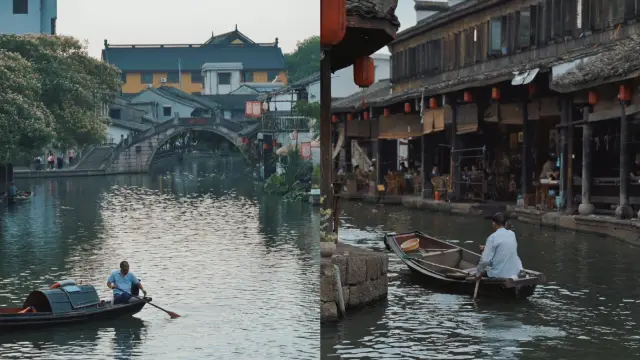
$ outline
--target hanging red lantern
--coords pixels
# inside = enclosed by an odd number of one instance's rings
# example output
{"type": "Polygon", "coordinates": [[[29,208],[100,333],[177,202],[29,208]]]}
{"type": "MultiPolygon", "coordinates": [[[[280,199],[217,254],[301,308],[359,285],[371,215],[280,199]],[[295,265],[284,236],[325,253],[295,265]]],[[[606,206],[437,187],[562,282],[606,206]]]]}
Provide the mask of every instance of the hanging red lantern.
{"type": "Polygon", "coordinates": [[[370,118],[369,112],[367,111],[365,111],[363,115],[363,119],[366,121],[368,121],[370,118]]]}
{"type": "Polygon", "coordinates": [[[323,0],[320,2],[321,8],[321,28],[320,35],[321,44],[327,46],[335,45],[342,41],[345,35],[347,26],[346,0],[323,0]]]}
{"type": "Polygon", "coordinates": [[[263,147],[265,150],[269,150],[270,148],[269,144],[265,143],[263,146],[263,147]]]}
{"type": "Polygon", "coordinates": [[[437,102],[436,98],[432,98],[434,97],[430,98],[429,103],[429,107],[432,109],[436,109],[437,107],[437,102]]]}
{"type": "Polygon", "coordinates": [[[247,145],[249,142],[248,138],[244,137],[246,138],[242,138],[242,141],[244,145],[247,145]]]}
{"type": "Polygon", "coordinates": [[[404,105],[404,112],[407,113],[411,112],[411,104],[408,102],[407,101],[404,105]]]}
{"type": "Polygon", "coordinates": [[[593,91],[589,91],[588,96],[588,100],[589,104],[593,106],[597,104],[598,102],[598,93],[597,93],[593,91]]]}
{"type": "Polygon", "coordinates": [[[529,95],[531,98],[534,94],[535,95],[537,88],[535,83],[529,83],[528,88],[529,95]]]}
{"type": "Polygon", "coordinates": [[[464,101],[465,102],[469,103],[473,101],[472,93],[468,91],[466,91],[463,93],[463,97],[464,101]]]}
{"type": "Polygon", "coordinates": [[[274,140],[273,143],[273,147],[276,148],[278,147],[278,143],[277,140],[274,140]]]}
{"type": "Polygon", "coordinates": [[[353,120],[353,116],[350,112],[348,115],[347,113],[347,119],[348,121],[352,121],[353,120]]]}
{"type": "Polygon", "coordinates": [[[375,68],[373,59],[369,57],[362,57],[355,60],[353,68],[354,83],[360,87],[369,87],[374,83],[375,79],[375,68]]]}
{"type": "Polygon", "coordinates": [[[332,115],[331,120],[333,123],[337,123],[338,121],[338,117],[336,115],[332,115]]]}
{"type": "Polygon", "coordinates": [[[620,101],[630,101],[631,99],[631,90],[629,86],[625,85],[620,85],[619,98],[620,101]]]}
{"type": "Polygon", "coordinates": [[[492,99],[497,101],[500,100],[500,89],[497,87],[493,87],[492,90],[492,99]]]}
{"type": "Polygon", "coordinates": [[[384,116],[386,117],[390,116],[390,110],[388,108],[384,108],[384,116]]]}

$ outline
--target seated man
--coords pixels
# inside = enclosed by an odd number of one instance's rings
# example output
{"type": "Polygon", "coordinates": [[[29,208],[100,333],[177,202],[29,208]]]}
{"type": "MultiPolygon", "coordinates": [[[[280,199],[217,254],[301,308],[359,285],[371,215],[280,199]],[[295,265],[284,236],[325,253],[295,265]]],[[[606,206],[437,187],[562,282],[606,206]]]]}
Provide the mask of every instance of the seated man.
{"type": "Polygon", "coordinates": [[[18,194],[18,190],[14,183],[15,182],[10,182],[9,185],[7,193],[9,203],[15,203],[15,198],[16,198],[18,194]]]}
{"type": "Polygon", "coordinates": [[[517,244],[516,237],[514,232],[505,228],[506,221],[504,213],[496,213],[492,218],[492,225],[494,232],[488,238],[479,263],[476,270],[477,277],[487,276],[497,278],[517,278],[522,268],[522,264],[517,253],[517,244]],[[487,267],[491,267],[487,272],[487,267]]]}
{"type": "Polygon", "coordinates": [[[118,304],[127,303],[132,296],[137,296],[141,289],[146,298],[147,293],[135,275],[131,272],[129,272],[129,263],[123,260],[120,264],[120,270],[114,270],[108,278],[107,285],[109,288],[113,289],[114,299],[113,303],[118,304]]]}

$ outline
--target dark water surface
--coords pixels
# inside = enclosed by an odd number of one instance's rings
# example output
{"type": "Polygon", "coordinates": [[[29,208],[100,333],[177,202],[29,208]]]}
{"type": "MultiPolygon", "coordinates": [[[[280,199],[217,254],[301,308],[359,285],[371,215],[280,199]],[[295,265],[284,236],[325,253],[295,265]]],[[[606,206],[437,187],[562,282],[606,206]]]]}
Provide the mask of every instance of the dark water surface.
{"type": "MultiPolygon", "coordinates": [[[[322,352],[325,359],[610,359],[640,359],[640,290],[638,286],[640,273],[640,250],[610,238],[545,229],[515,222],[512,227],[519,239],[519,253],[525,267],[545,273],[550,282],[538,288],[535,295],[523,303],[508,303],[493,299],[479,299],[477,307],[473,307],[469,296],[445,294],[431,290],[412,281],[406,268],[395,255],[389,253],[389,294],[387,303],[355,312],[337,326],[322,327],[322,352]]],[[[472,217],[456,217],[412,210],[400,207],[380,207],[347,202],[340,205],[344,208],[341,237],[347,242],[384,251],[380,239],[385,232],[421,230],[438,237],[451,240],[475,252],[490,232],[490,225],[484,220],[472,217]]]]}
{"type": "MultiPolygon", "coordinates": [[[[148,305],[134,317],[104,323],[0,335],[0,359],[317,359],[319,350],[318,267],[318,216],[308,204],[285,204],[257,193],[251,175],[243,171],[243,163],[236,167],[201,161],[189,163],[161,181],[158,176],[142,175],[38,180],[31,182],[36,194],[32,202],[11,208],[0,207],[0,305],[20,306],[30,290],[66,278],[91,281],[102,296],[110,296],[106,283],[107,276],[125,259],[130,262],[132,271],[139,277],[157,304],[182,315],[180,319],[170,320],[166,314],[148,305]]],[[[18,187],[27,187],[27,181],[18,181],[18,187]]]]}

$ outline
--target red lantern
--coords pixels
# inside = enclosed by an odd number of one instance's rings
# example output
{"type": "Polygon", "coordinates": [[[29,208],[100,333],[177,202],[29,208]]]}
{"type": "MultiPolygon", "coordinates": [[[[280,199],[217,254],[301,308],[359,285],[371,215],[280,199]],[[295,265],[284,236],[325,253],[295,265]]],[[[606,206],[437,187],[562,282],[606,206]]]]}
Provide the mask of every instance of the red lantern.
{"type": "Polygon", "coordinates": [[[370,116],[368,111],[365,111],[363,115],[364,120],[367,121],[370,119],[370,116]]]}
{"type": "Polygon", "coordinates": [[[386,117],[390,116],[390,110],[388,108],[384,108],[384,116],[386,117]]]}
{"type": "Polygon", "coordinates": [[[278,143],[277,140],[274,140],[273,143],[273,147],[276,148],[278,147],[278,143]]]}
{"type": "Polygon", "coordinates": [[[528,86],[529,95],[532,97],[534,95],[535,95],[537,88],[535,83],[530,83],[528,86]]]}
{"type": "Polygon", "coordinates": [[[465,102],[469,103],[473,101],[472,94],[471,92],[465,91],[463,95],[464,102],[465,102]]]}
{"type": "Polygon", "coordinates": [[[321,8],[321,30],[320,32],[321,44],[327,46],[335,45],[342,41],[345,35],[347,25],[346,0],[323,0],[320,2],[321,8]]]}
{"type": "Polygon", "coordinates": [[[347,113],[347,119],[348,121],[352,121],[353,120],[353,116],[350,112],[348,115],[347,113]]]}
{"type": "Polygon", "coordinates": [[[333,123],[337,123],[338,121],[338,117],[336,115],[332,115],[331,120],[333,123]]]}
{"type": "Polygon", "coordinates": [[[408,102],[407,101],[404,105],[404,109],[405,113],[407,113],[411,112],[411,104],[408,102]]]}
{"type": "Polygon", "coordinates": [[[263,146],[264,149],[266,150],[270,149],[270,148],[269,144],[265,143],[263,146]]]}
{"type": "Polygon", "coordinates": [[[598,102],[598,93],[594,92],[595,91],[590,91],[588,94],[588,100],[589,104],[593,106],[597,104],[598,102]]]}
{"type": "Polygon", "coordinates": [[[436,109],[437,107],[437,102],[436,98],[430,98],[429,103],[429,107],[432,109],[436,109]]]}
{"type": "Polygon", "coordinates": [[[369,87],[374,83],[375,79],[375,68],[373,59],[369,57],[362,57],[356,59],[353,69],[354,80],[355,84],[361,87],[369,87]]]}
{"type": "Polygon", "coordinates": [[[242,141],[244,145],[247,145],[249,142],[248,138],[242,138],[242,141]]]}
{"type": "Polygon", "coordinates": [[[629,86],[625,85],[621,85],[620,87],[619,96],[619,100],[622,101],[630,101],[631,99],[631,90],[629,86]]]}
{"type": "Polygon", "coordinates": [[[496,100],[500,100],[500,89],[496,87],[492,88],[492,99],[498,101],[496,100]]]}

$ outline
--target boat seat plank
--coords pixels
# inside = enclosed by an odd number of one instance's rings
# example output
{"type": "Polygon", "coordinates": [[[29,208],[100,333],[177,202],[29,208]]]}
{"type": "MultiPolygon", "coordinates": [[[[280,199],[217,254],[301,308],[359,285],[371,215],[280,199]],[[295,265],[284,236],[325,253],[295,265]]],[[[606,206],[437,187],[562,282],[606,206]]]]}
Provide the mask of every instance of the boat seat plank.
{"type": "Polygon", "coordinates": [[[436,252],[432,252],[428,253],[424,252],[422,253],[423,257],[433,257],[439,255],[451,253],[461,252],[462,249],[460,248],[453,248],[455,249],[450,249],[442,251],[436,252]]]}

